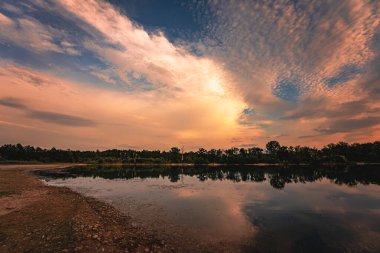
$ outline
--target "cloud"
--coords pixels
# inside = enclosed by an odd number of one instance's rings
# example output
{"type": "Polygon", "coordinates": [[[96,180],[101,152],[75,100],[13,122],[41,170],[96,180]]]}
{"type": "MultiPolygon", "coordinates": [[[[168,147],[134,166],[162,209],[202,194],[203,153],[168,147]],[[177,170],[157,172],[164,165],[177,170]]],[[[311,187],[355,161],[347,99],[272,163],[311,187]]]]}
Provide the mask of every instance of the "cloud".
{"type": "Polygon", "coordinates": [[[109,84],[115,85],[116,83],[116,81],[110,77],[110,76],[105,73],[104,73],[97,71],[91,71],[91,74],[95,76],[100,79],[109,84]]]}
{"type": "Polygon", "coordinates": [[[54,43],[54,38],[61,32],[51,27],[42,25],[41,23],[34,19],[30,17],[26,18],[19,18],[14,20],[6,16],[0,12],[0,27],[2,31],[0,34],[0,39],[9,43],[15,43],[20,46],[25,48],[29,48],[33,50],[44,51],[63,52],[61,48],[54,43]]]}
{"type": "MultiPolygon", "coordinates": [[[[209,58],[194,56],[179,45],[172,44],[160,31],[149,33],[142,28],[136,25],[127,17],[123,15],[114,7],[110,4],[102,1],[88,1],[78,4],[77,1],[63,0],[59,2],[65,10],[71,13],[83,27],[92,27],[101,37],[97,40],[85,40],[84,45],[86,49],[94,52],[112,67],[108,71],[116,75],[128,88],[137,90],[141,88],[137,80],[142,76],[156,89],[162,90],[167,96],[178,95],[178,91],[200,95],[207,93],[213,96],[230,96],[232,85],[227,72],[223,69],[222,65],[209,58]],[[133,73],[133,79],[130,78],[129,73],[133,73]]],[[[108,78],[102,75],[103,80],[108,78]]]]}
{"type": "Polygon", "coordinates": [[[0,25],[3,27],[5,27],[13,25],[13,21],[9,18],[0,12],[0,25]]]}
{"type": "Polygon", "coordinates": [[[380,123],[380,117],[364,117],[366,118],[352,119],[344,119],[331,122],[333,123],[328,123],[326,127],[324,128],[320,128],[316,129],[316,131],[324,134],[329,134],[343,132],[352,132],[353,130],[357,130],[365,128],[374,127],[378,126],[380,123]]]}
{"type": "MultiPolygon", "coordinates": [[[[207,5],[211,14],[204,17],[204,31],[197,42],[180,41],[173,43],[159,29],[147,31],[110,3],[102,0],[77,1],[71,0],[45,0],[22,4],[6,1],[0,5],[0,38],[0,51],[13,47],[14,59],[6,53],[8,60],[3,59],[0,63],[1,92],[4,99],[20,99],[36,110],[34,122],[22,110],[13,110],[15,115],[3,114],[1,121],[22,125],[33,124],[37,128],[42,128],[41,123],[53,124],[66,129],[68,124],[92,127],[83,137],[77,130],[68,130],[65,141],[71,138],[78,146],[102,144],[112,146],[125,143],[141,147],[167,147],[177,143],[193,147],[229,147],[232,140],[261,145],[274,138],[280,138],[283,145],[318,145],[347,138],[368,141],[377,139],[380,135],[375,118],[379,118],[379,46],[379,3],[375,1],[259,1],[209,1],[206,5],[198,4],[197,16],[201,15],[207,5]],[[21,55],[19,48],[45,64],[32,66],[21,55]],[[353,124],[352,128],[344,128],[341,123],[353,124]],[[363,136],[363,131],[369,131],[369,136],[363,136]],[[81,143],[74,141],[81,136],[81,143]]],[[[3,100],[1,109],[3,113],[7,105],[17,108],[17,100],[3,100]]]]}
{"type": "Polygon", "coordinates": [[[378,113],[380,108],[369,101],[361,100],[346,102],[329,107],[325,107],[330,102],[325,99],[316,99],[310,101],[306,106],[290,112],[285,116],[280,119],[283,120],[292,120],[320,118],[325,117],[333,119],[339,117],[352,117],[364,113],[370,114],[374,114],[378,113]]]}
{"type": "Polygon", "coordinates": [[[224,97],[195,97],[180,93],[176,96],[164,97],[158,91],[136,92],[124,92],[102,88],[66,80],[44,72],[34,70],[11,63],[0,62],[0,82],[9,84],[0,87],[2,96],[0,109],[1,121],[9,124],[2,124],[3,133],[9,132],[13,128],[13,134],[7,137],[7,140],[19,141],[19,137],[23,136],[24,142],[38,145],[38,140],[45,144],[52,146],[67,148],[110,148],[126,143],[143,148],[169,148],[174,145],[184,145],[188,147],[229,147],[231,138],[239,127],[236,120],[235,107],[229,108],[230,104],[225,102],[224,97]],[[50,127],[58,133],[49,133],[49,137],[45,137],[42,130],[36,133],[36,129],[45,129],[50,127]],[[36,76],[42,80],[42,85],[37,85],[30,83],[36,76]],[[15,127],[15,125],[23,126],[27,125],[34,128],[15,127]],[[10,106],[15,109],[10,112],[10,106]]]}
{"type": "MultiPolygon", "coordinates": [[[[208,39],[216,41],[211,47],[199,42],[199,48],[207,55],[211,55],[216,59],[223,62],[233,75],[237,89],[241,92],[249,108],[254,108],[255,117],[244,116],[241,125],[261,127],[263,134],[254,141],[262,142],[265,136],[276,136],[280,132],[287,134],[283,141],[294,146],[296,136],[308,136],[307,144],[313,143],[319,145],[327,141],[337,141],[345,136],[335,131],[325,133],[322,138],[317,130],[329,124],[338,126],[340,121],[348,118],[356,125],[356,118],[379,117],[379,103],[371,98],[369,83],[377,84],[380,79],[372,69],[377,68],[378,74],[379,66],[377,59],[379,52],[373,45],[373,41],[379,32],[379,2],[300,1],[210,1],[215,20],[209,20],[208,39]],[[258,124],[269,119],[270,124],[258,124]],[[368,80],[371,75],[373,80],[368,80]]],[[[357,130],[354,126],[351,130],[351,136],[357,130]]],[[[378,133],[366,139],[372,141],[378,133]]],[[[373,129],[368,124],[368,131],[378,131],[373,129]]],[[[250,133],[244,131],[241,135],[250,133]]]]}
{"type": "Polygon", "coordinates": [[[341,84],[353,79],[358,76],[361,72],[361,71],[357,66],[353,65],[344,65],[338,72],[338,73],[333,76],[327,78],[325,81],[327,85],[327,86],[331,87],[337,85],[337,84],[341,84]]]}
{"type": "Polygon", "coordinates": [[[25,102],[20,99],[10,97],[6,98],[0,98],[0,105],[16,109],[20,109],[26,113],[27,117],[50,123],[58,124],[67,126],[76,127],[86,127],[95,126],[96,124],[94,121],[87,119],[71,115],[64,114],[55,112],[43,111],[35,110],[28,107],[25,102]]]}
{"type": "Polygon", "coordinates": [[[42,53],[51,52],[66,54],[73,56],[81,55],[81,52],[77,49],[77,45],[68,41],[69,35],[70,32],[42,23],[37,19],[29,15],[25,15],[22,9],[9,3],[4,3],[0,6],[0,27],[2,31],[0,34],[0,42],[8,44],[12,46],[16,45],[34,52],[38,52],[42,53]],[[8,16],[1,12],[1,9],[3,9],[13,14],[14,15],[8,16]]]}
{"type": "Polygon", "coordinates": [[[0,98],[0,105],[5,106],[12,108],[21,109],[25,109],[27,108],[25,104],[21,102],[21,100],[15,98],[9,97],[7,98],[0,98]]]}
{"type": "Polygon", "coordinates": [[[36,119],[47,122],[52,123],[70,126],[74,127],[79,126],[83,127],[84,126],[95,126],[96,124],[94,121],[87,119],[75,116],[60,113],[44,111],[38,111],[32,110],[28,112],[28,116],[33,118],[36,119]]]}
{"type": "Polygon", "coordinates": [[[244,148],[248,148],[257,147],[258,145],[254,143],[243,143],[245,144],[240,144],[239,146],[244,148]]]}

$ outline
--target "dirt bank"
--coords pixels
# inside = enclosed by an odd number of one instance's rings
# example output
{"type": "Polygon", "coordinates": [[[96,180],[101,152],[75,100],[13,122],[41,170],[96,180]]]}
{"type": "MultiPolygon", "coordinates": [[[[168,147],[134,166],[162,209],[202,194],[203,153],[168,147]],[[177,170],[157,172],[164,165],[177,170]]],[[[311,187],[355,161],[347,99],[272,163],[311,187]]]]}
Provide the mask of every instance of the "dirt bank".
{"type": "Polygon", "coordinates": [[[61,164],[58,165],[0,165],[0,252],[106,252],[177,252],[168,243],[156,239],[141,228],[136,226],[129,217],[123,215],[112,207],[106,204],[91,198],[85,197],[66,188],[46,186],[30,171],[37,169],[46,169],[65,166],[61,164]]]}

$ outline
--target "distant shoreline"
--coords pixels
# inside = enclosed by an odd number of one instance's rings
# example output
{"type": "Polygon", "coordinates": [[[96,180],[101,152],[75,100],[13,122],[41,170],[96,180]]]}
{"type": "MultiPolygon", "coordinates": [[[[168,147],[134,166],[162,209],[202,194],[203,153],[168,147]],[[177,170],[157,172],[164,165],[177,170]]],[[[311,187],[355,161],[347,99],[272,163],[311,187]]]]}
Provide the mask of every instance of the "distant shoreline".
{"type": "MultiPolygon", "coordinates": [[[[89,166],[93,165],[106,166],[165,166],[169,167],[174,166],[190,167],[195,166],[206,166],[210,167],[223,166],[259,166],[257,167],[264,166],[311,166],[315,165],[322,166],[327,166],[350,165],[358,166],[365,165],[380,165],[380,163],[374,162],[376,163],[356,162],[339,163],[329,162],[322,163],[246,163],[248,164],[242,163],[206,163],[202,164],[190,163],[62,163],[62,165],[69,166],[89,166]]],[[[61,164],[59,163],[47,163],[35,161],[1,161],[0,165],[12,165],[16,166],[41,165],[47,166],[61,164]]]]}
{"type": "Polygon", "coordinates": [[[98,150],[73,150],[69,149],[65,150],[53,148],[47,149],[27,145],[17,144],[5,144],[0,147],[0,163],[17,164],[64,163],[107,164],[135,165],[187,166],[200,165],[216,166],[233,165],[244,165],[264,166],[271,165],[275,166],[302,165],[348,165],[375,164],[380,163],[380,141],[376,141],[372,143],[357,143],[349,144],[344,142],[340,142],[335,144],[331,143],[320,149],[303,146],[282,146],[278,141],[269,141],[264,149],[258,147],[246,148],[212,149],[208,150],[201,148],[197,151],[186,151],[173,146],[170,150],[154,150],[112,149],[100,151],[98,150]]]}

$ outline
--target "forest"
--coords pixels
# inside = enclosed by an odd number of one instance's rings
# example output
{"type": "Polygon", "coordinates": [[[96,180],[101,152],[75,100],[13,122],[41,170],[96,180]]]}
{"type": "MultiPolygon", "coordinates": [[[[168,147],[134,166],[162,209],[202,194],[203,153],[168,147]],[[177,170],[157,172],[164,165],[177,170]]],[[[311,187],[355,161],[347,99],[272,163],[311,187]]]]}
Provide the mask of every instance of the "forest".
{"type": "Polygon", "coordinates": [[[6,144],[0,147],[0,163],[32,162],[41,163],[59,162],[78,163],[123,163],[127,164],[134,163],[160,164],[171,163],[210,164],[249,164],[266,163],[273,164],[277,163],[300,164],[339,163],[350,163],[354,162],[371,163],[380,162],[380,141],[369,143],[355,143],[351,144],[344,142],[332,143],[327,145],[320,149],[303,146],[283,146],[277,141],[269,141],[264,149],[258,147],[246,148],[240,148],[234,147],[227,149],[208,149],[200,148],[196,151],[191,151],[183,152],[183,150],[177,147],[173,147],[169,150],[165,151],[155,150],[135,150],[129,149],[125,150],[113,149],[101,151],[97,150],[95,151],[65,150],[53,148],[49,149],[18,144],[6,144]]]}

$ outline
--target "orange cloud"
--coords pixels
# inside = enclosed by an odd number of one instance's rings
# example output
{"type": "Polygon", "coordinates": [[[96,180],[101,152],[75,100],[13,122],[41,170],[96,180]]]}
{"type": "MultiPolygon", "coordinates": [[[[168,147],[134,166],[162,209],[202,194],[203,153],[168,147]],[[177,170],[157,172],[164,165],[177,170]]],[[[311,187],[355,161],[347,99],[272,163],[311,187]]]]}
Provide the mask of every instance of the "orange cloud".
{"type": "Polygon", "coordinates": [[[21,141],[37,145],[41,143],[50,146],[60,146],[70,148],[101,148],[128,145],[138,146],[142,148],[166,148],[183,143],[189,147],[214,146],[225,146],[228,140],[238,127],[237,118],[242,106],[241,101],[225,96],[212,96],[209,92],[200,91],[190,94],[181,92],[173,97],[168,96],[162,97],[159,91],[155,91],[136,93],[128,93],[97,88],[87,84],[75,83],[41,72],[1,61],[0,82],[8,84],[0,87],[2,98],[11,98],[15,101],[20,101],[21,106],[0,106],[2,128],[12,129],[13,134],[9,136],[2,136],[4,142],[14,142],[21,141]],[[70,138],[71,145],[61,145],[62,138],[70,138]],[[51,132],[46,137],[43,133],[46,128],[51,132]],[[75,120],[80,124],[64,124],[75,120]],[[39,128],[38,140],[35,139],[35,133],[39,128]],[[92,124],[81,124],[87,122],[95,122],[92,124]]]}

